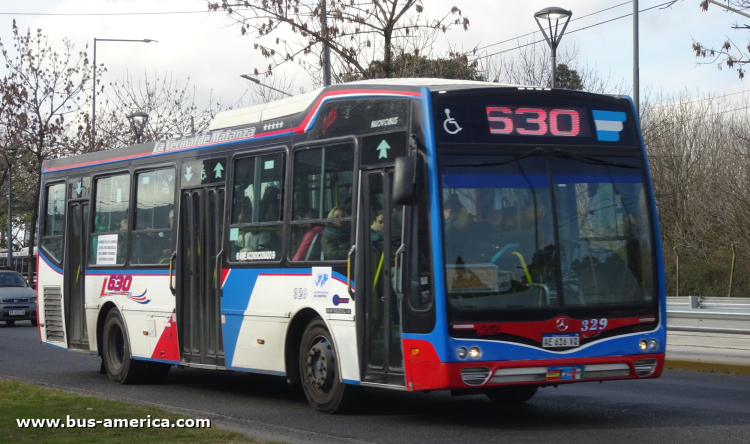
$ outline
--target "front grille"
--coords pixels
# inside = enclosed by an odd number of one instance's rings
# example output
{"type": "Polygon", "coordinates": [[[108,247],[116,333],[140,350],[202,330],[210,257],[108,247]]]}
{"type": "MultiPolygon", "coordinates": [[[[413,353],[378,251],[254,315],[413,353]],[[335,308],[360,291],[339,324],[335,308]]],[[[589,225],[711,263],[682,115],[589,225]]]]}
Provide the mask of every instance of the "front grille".
{"type": "Polygon", "coordinates": [[[467,367],[461,369],[461,373],[463,381],[468,385],[476,386],[481,385],[485,383],[489,377],[491,373],[490,369],[486,367],[467,367]]]}
{"type": "Polygon", "coordinates": [[[635,365],[636,374],[640,377],[644,377],[649,376],[655,372],[657,365],[657,359],[643,359],[635,362],[634,367],[635,365]]]}
{"type": "Polygon", "coordinates": [[[7,299],[2,299],[2,303],[27,303],[29,302],[29,298],[5,298],[7,299]]]}
{"type": "Polygon", "coordinates": [[[62,311],[61,287],[48,287],[44,286],[44,325],[46,333],[46,337],[48,341],[62,342],[64,338],[62,311]]]}

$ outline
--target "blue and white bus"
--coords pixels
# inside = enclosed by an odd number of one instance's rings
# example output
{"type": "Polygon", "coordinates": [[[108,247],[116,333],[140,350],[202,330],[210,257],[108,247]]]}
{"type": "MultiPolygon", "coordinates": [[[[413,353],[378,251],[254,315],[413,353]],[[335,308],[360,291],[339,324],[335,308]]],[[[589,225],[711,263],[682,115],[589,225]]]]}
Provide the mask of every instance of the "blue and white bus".
{"type": "Polygon", "coordinates": [[[663,369],[666,335],[665,284],[657,216],[645,150],[631,100],[627,97],[441,79],[390,79],[337,85],[275,102],[220,113],[206,132],[117,149],[46,161],[43,168],[38,279],[40,336],[45,345],[99,355],[112,382],[159,381],[173,365],[277,375],[302,386],[311,405],[323,412],[342,412],[361,387],[417,391],[435,390],[480,391],[496,402],[525,402],[541,387],[577,382],[658,377],[663,369]]]}

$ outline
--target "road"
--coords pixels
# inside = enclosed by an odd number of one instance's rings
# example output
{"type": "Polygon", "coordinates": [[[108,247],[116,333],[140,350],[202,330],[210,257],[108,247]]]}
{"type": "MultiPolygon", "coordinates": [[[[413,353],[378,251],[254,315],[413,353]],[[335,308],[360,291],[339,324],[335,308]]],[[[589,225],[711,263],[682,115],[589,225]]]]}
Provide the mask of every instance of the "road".
{"type": "Polygon", "coordinates": [[[345,416],[330,416],[313,412],[299,391],[288,387],[283,378],[239,373],[175,368],[165,383],[158,385],[123,386],[112,383],[98,372],[100,360],[96,356],[59,350],[39,344],[36,329],[23,322],[11,327],[0,323],[0,378],[15,379],[72,392],[135,403],[150,404],[198,418],[211,418],[218,426],[246,433],[257,438],[295,443],[345,443],[368,442],[391,443],[517,442],[582,443],[747,442],[750,433],[750,377],[685,371],[668,371],[658,380],[578,384],[541,390],[531,402],[523,406],[505,407],[494,405],[482,396],[451,397],[446,393],[415,394],[377,390],[368,391],[357,414],[345,416]]]}

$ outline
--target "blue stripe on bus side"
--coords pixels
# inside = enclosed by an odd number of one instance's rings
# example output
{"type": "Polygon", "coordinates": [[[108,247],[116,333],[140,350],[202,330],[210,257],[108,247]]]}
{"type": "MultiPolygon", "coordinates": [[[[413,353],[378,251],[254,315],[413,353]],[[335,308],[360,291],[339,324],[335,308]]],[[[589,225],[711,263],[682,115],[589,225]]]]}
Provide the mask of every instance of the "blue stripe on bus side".
{"type": "Polygon", "coordinates": [[[47,342],[42,342],[42,344],[58,349],[65,351],[69,350],[68,349],[62,346],[57,345],[47,342]]]}
{"type": "Polygon", "coordinates": [[[42,251],[40,248],[38,251],[38,256],[51,268],[59,274],[63,274],[63,270],[60,268],[54,265],[53,264],[46,256],[42,251]]]}
{"type": "Polygon", "coordinates": [[[135,360],[153,362],[169,364],[174,365],[179,365],[181,361],[177,361],[158,359],[142,357],[134,356],[132,358],[135,360]]]}

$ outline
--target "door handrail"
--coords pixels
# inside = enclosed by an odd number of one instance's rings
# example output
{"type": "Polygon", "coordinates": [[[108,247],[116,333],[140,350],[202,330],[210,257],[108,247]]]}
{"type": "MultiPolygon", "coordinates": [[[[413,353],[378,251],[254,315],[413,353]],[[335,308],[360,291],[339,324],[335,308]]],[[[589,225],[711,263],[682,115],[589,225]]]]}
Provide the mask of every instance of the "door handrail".
{"type": "Polygon", "coordinates": [[[169,265],[169,286],[170,290],[174,297],[176,294],[176,290],[173,284],[173,263],[176,258],[178,252],[174,251],[171,256],[170,258],[169,265]]]}

